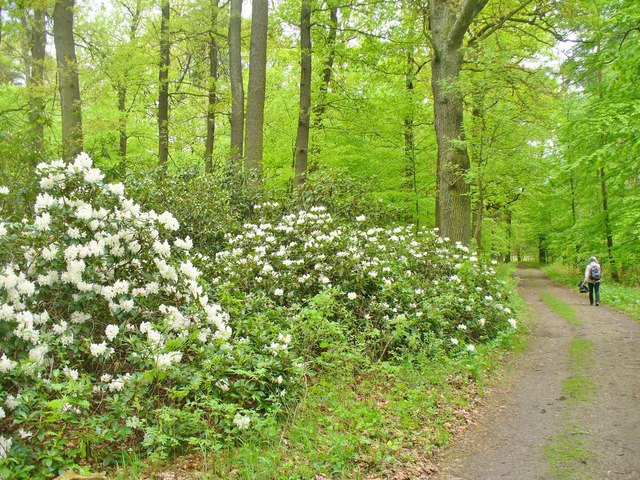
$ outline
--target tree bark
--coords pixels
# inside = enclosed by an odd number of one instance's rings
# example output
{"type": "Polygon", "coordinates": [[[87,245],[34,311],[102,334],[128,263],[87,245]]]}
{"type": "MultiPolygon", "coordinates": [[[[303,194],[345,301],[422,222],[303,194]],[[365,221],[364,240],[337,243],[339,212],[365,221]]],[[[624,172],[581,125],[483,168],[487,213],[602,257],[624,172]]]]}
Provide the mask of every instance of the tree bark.
{"type": "Polygon", "coordinates": [[[218,23],[218,18],[219,0],[211,0],[211,16],[209,42],[208,46],[209,66],[209,75],[207,121],[207,127],[204,158],[205,168],[205,172],[210,173],[213,171],[213,155],[215,136],[216,119],[215,112],[217,101],[218,54],[218,47],[215,35],[215,31],[218,23]]]}
{"type": "MultiPolygon", "coordinates": [[[[327,106],[327,97],[333,73],[333,68],[336,52],[335,47],[337,35],[338,23],[338,6],[331,6],[329,11],[330,13],[330,22],[326,45],[329,50],[328,55],[323,64],[322,79],[319,88],[318,100],[313,110],[314,118],[313,129],[319,132],[323,127],[323,121],[327,106]]],[[[318,166],[318,158],[321,150],[319,142],[315,141],[311,151],[311,164],[309,168],[310,171],[315,171],[318,166]]]]}
{"type": "Polygon", "coordinates": [[[159,136],[158,157],[159,167],[164,174],[167,170],[169,143],[169,80],[170,58],[170,34],[169,30],[170,16],[170,0],[163,0],[161,6],[160,52],[159,77],[158,112],[158,132],[159,136]]]}
{"type": "Polygon", "coordinates": [[[30,32],[31,68],[29,91],[30,106],[29,115],[29,119],[34,131],[32,148],[34,155],[34,165],[42,159],[44,144],[45,105],[43,88],[45,79],[44,74],[45,70],[44,65],[45,61],[46,35],[44,10],[38,8],[34,8],[33,15],[33,23],[30,32]]]}
{"type": "Polygon", "coordinates": [[[127,148],[128,144],[127,123],[127,114],[126,103],[127,89],[124,84],[120,83],[117,88],[119,119],[119,147],[120,169],[120,176],[122,179],[126,178],[127,166],[127,148]]]}
{"type": "Polygon", "coordinates": [[[241,43],[241,29],[242,19],[241,15],[242,7],[242,0],[230,0],[230,7],[229,32],[228,36],[229,46],[229,70],[232,101],[230,121],[231,135],[231,156],[233,164],[237,167],[243,156],[244,126],[244,88],[242,74],[241,43]]]}
{"type": "Polygon", "coordinates": [[[466,177],[470,166],[463,128],[463,97],[457,85],[463,61],[463,41],[466,31],[475,17],[484,7],[488,0],[465,0],[460,4],[446,0],[431,0],[430,5],[430,26],[433,48],[432,71],[432,87],[434,98],[434,118],[436,137],[438,145],[436,209],[436,222],[442,236],[448,237],[453,241],[469,244],[471,238],[469,184],[466,177]]]}
{"type": "Polygon", "coordinates": [[[307,172],[309,141],[311,93],[312,62],[311,21],[311,7],[310,0],[302,0],[301,9],[300,26],[301,30],[300,43],[301,60],[299,114],[295,158],[295,174],[294,187],[299,188],[306,182],[307,172]]]}
{"type": "Polygon", "coordinates": [[[71,159],[83,151],[82,121],[81,112],[81,101],[73,32],[73,16],[74,0],[56,0],[53,16],[54,24],[54,42],[56,50],[56,57],[59,79],[59,87],[62,121],[62,143],[63,155],[64,159],[71,159]]]}
{"type": "Polygon", "coordinates": [[[416,226],[419,226],[419,202],[417,186],[417,171],[415,149],[414,116],[414,80],[417,73],[415,67],[415,61],[413,55],[413,46],[409,46],[407,52],[405,76],[405,88],[409,105],[404,117],[404,142],[405,166],[404,170],[405,176],[405,184],[415,197],[415,218],[416,226]]]}
{"type": "Polygon", "coordinates": [[[263,134],[266,81],[266,62],[268,19],[268,0],[252,0],[252,14],[249,73],[247,105],[245,140],[245,171],[249,176],[249,182],[252,187],[259,187],[262,182],[263,134]]]}

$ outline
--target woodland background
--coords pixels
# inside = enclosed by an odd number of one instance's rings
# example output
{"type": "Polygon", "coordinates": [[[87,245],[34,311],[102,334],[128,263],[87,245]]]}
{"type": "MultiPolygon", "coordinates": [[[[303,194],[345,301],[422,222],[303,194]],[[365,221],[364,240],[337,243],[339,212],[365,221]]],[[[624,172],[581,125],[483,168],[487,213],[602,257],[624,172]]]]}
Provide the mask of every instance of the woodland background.
{"type": "MultiPolygon", "coordinates": [[[[0,68],[0,184],[27,184],[38,161],[63,155],[59,87],[66,70],[79,74],[79,97],[73,100],[81,125],[82,147],[111,178],[135,182],[166,171],[163,182],[191,182],[198,178],[203,189],[224,191],[233,205],[247,213],[255,195],[292,199],[373,213],[383,221],[435,225],[437,147],[434,123],[428,2],[406,0],[393,2],[279,1],[253,2],[254,14],[268,15],[268,34],[256,40],[267,51],[264,60],[252,60],[255,68],[265,68],[264,116],[252,106],[250,81],[251,6],[218,1],[100,1],[56,2],[60,10],[69,13],[58,29],[70,32],[72,15],[76,61],[56,66],[52,1],[3,2],[1,7],[0,68]],[[310,67],[310,93],[302,93],[308,103],[308,163],[295,166],[301,93],[301,53],[310,67]],[[231,118],[245,111],[233,107],[232,84],[245,82],[247,142],[232,138],[231,118]],[[301,6],[308,11],[307,29],[311,49],[300,47],[301,6]],[[262,191],[246,189],[252,178],[262,181],[262,191]],[[242,149],[252,157],[243,169],[242,149]],[[262,146],[255,148],[258,132],[264,132],[262,146]]],[[[463,48],[464,62],[457,82],[446,87],[458,90],[464,102],[464,140],[471,163],[464,175],[469,188],[471,234],[481,249],[499,257],[554,259],[580,263],[593,254],[599,255],[613,274],[637,264],[639,160],[638,151],[639,6],[633,1],[505,1],[489,2],[470,25],[463,48]]],[[[185,213],[212,207],[201,195],[183,197],[185,213]]],[[[168,187],[147,182],[146,195],[168,187]]]]}

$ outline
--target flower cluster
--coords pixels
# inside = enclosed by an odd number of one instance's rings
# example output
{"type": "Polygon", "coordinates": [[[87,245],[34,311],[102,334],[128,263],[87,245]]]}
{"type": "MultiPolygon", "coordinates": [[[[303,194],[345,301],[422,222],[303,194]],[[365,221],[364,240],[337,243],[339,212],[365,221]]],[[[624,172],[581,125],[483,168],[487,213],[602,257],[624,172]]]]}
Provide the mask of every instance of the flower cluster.
{"type": "Polygon", "coordinates": [[[451,348],[459,346],[473,352],[475,343],[492,338],[513,323],[509,319],[511,311],[506,305],[505,286],[498,278],[493,267],[480,261],[477,254],[461,244],[453,244],[433,230],[401,226],[390,228],[368,227],[365,217],[359,216],[353,224],[340,225],[322,206],[284,216],[276,221],[267,221],[270,205],[262,205],[256,210],[265,216],[257,222],[245,225],[242,232],[227,236],[227,248],[218,253],[209,274],[217,285],[253,297],[266,294],[274,306],[288,309],[295,325],[296,311],[325,290],[337,291],[352,315],[351,321],[352,337],[367,337],[372,344],[369,351],[377,355],[376,345],[383,345],[386,353],[397,346],[428,342],[437,339],[451,348]],[[416,341],[407,342],[408,335],[416,341]]]}
{"type": "MultiPolygon", "coordinates": [[[[35,202],[34,217],[14,226],[9,237],[4,223],[0,222],[0,242],[11,242],[12,259],[0,267],[0,387],[0,404],[5,406],[0,434],[0,458],[10,457],[14,448],[19,453],[33,438],[19,431],[37,432],[41,427],[33,410],[47,411],[60,421],[79,426],[96,421],[89,416],[100,412],[107,419],[109,407],[115,409],[126,435],[136,435],[135,429],[126,428],[127,418],[119,418],[125,412],[151,428],[156,421],[153,411],[163,402],[175,402],[170,395],[154,399],[147,392],[167,390],[169,385],[184,389],[180,401],[187,395],[198,396],[200,384],[188,391],[189,369],[204,370],[220,401],[244,407],[241,395],[213,386],[241,367],[251,379],[287,375],[286,357],[271,358],[267,370],[258,359],[261,355],[270,358],[270,340],[251,346],[251,340],[243,337],[238,350],[229,314],[210,300],[199,269],[194,266],[190,238],[173,238],[180,224],[168,211],[161,214],[144,210],[125,195],[123,184],[103,183],[104,175],[84,153],[69,164],[60,160],[37,166],[41,190],[35,202]],[[249,358],[253,358],[263,369],[252,374],[249,358]],[[37,406],[37,398],[48,400],[37,406]]],[[[219,412],[210,412],[211,422],[220,422],[219,412]]],[[[272,382],[275,394],[285,388],[272,382]]],[[[228,424],[232,426],[234,417],[228,413],[228,424]]],[[[248,428],[245,420],[237,427],[248,428]]]]}

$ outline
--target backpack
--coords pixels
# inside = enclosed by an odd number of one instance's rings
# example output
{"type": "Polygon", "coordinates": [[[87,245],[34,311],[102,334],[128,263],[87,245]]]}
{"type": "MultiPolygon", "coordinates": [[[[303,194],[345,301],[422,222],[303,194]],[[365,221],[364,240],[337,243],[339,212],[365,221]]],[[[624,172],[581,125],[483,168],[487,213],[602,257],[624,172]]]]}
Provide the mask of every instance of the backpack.
{"type": "Polygon", "coordinates": [[[592,265],[590,271],[590,279],[596,281],[600,281],[601,279],[601,271],[600,266],[596,264],[597,265],[592,265]]]}

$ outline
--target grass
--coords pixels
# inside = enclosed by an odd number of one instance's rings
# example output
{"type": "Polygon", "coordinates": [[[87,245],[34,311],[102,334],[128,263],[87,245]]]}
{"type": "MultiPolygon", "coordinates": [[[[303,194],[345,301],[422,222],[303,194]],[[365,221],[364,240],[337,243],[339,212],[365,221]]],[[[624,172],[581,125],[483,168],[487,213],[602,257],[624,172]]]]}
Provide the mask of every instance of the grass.
{"type": "Polygon", "coordinates": [[[244,436],[243,443],[234,447],[191,456],[169,464],[141,467],[130,459],[116,478],[131,480],[151,479],[168,472],[183,471],[180,465],[191,464],[189,476],[176,476],[188,480],[251,479],[305,480],[312,478],[359,479],[375,477],[388,478],[395,472],[427,465],[433,451],[449,442],[455,432],[467,423],[488,374],[499,366],[506,352],[522,349],[524,333],[510,332],[492,344],[479,346],[477,352],[464,352],[452,358],[442,355],[432,358],[413,356],[391,363],[378,363],[356,375],[337,373],[318,375],[308,387],[300,402],[282,417],[244,436]]]}
{"type": "Polygon", "coordinates": [[[543,292],[541,296],[545,304],[546,304],[555,312],[559,315],[563,317],[569,324],[576,326],[582,325],[582,323],[577,317],[576,311],[569,305],[547,292],[543,292]]]}
{"type": "Polygon", "coordinates": [[[595,477],[591,476],[588,471],[587,464],[592,458],[593,454],[589,451],[585,435],[578,425],[572,422],[567,422],[561,432],[555,436],[545,447],[545,454],[550,465],[549,478],[555,480],[595,480],[595,477]]]}

